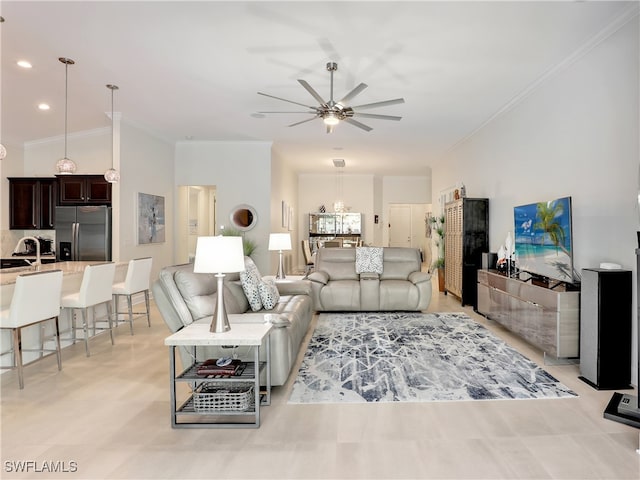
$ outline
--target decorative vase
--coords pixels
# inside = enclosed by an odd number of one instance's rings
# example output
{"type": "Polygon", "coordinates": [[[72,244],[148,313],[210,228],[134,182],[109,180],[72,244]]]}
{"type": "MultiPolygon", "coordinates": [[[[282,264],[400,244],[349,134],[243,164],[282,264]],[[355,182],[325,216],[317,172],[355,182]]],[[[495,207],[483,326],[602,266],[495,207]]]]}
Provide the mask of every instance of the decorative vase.
{"type": "Polygon", "coordinates": [[[445,290],[445,272],[444,267],[439,267],[437,268],[438,276],[438,280],[439,292],[444,292],[445,290]]]}

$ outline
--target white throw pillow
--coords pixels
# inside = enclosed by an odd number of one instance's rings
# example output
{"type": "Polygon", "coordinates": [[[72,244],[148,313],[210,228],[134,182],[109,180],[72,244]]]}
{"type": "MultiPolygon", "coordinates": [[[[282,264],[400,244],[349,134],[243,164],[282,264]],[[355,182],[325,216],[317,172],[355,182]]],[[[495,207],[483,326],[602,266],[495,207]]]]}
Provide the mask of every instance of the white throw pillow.
{"type": "Polygon", "coordinates": [[[269,279],[265,280],[262,280],[258,287],[262,304],[264,309],[268,310],[272,310],[277,304],[279,300],[280,296],[278,289],[273,279],[269,279]]]}
{"type": "Polygon", "coordinates": [[[259,290],[259,285],[262,283],[261,276],[256,266],[250,257],[245,257],[245,270],[240,273],[240,278],[243,290],[248,301],[252,311],[257,311],[262,309],[262,303],[259,290]]]}
{"type": "Polygon", "coordinates": [[[356,247],[356,273],[374,273],[383,274],[383,247],[356,247]]]}

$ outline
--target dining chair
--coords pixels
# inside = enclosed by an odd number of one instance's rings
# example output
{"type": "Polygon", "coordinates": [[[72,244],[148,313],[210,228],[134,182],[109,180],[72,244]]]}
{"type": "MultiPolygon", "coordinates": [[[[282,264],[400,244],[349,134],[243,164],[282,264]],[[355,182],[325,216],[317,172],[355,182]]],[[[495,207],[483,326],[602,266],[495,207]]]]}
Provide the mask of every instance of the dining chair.
{"type": "MultiPolygon", "coordinates": [[[[58,370],[62,369],[59,332],[59,325],[58,321],[61,303],[61,294],[63,274],[61,270],[53,270],[51,271],[22,274],[17,277],[13,295],[9,307],[0,311],[0,328],[12,331],[14,365],[18,372],[19,389],[24,389],[23,368],[23,352],[35,351],[42,352],[55,352],[57,357],[58,370]],[[55,350],[44,349],[44,340],[41,339],[41,349],[22,349],[22,328],[40,324],[48,321],[53,321],[55,328],[55,350]]],[[[15,368],[11,366],[2,368],[15,368]]],[[[44,334],[42,328],[40,334],[44,334]]]]}
{"type": "Polygon", "coordinates": [[[305,274],[308,274],[313,268],[315,263],[310,247],[309,240],[302,240],[302,250],[305,262],[305,274]]]}
{"type": "Polygon", "coordinates": [[[82,280],[79,291],[63,296],[61,300],[61,306],[71,310],[71,325],[73,340],[76,341],[76,331],[81,329],[84,333],[85,348],[86,356],[90,356],[89,343],[89,327],[91,322],[91,329],[93,334],[102,331],[109,331],[112,345],[114,344],[114,340],[111,310],[111,294],[115,273],[115,262],[105,262],[86,266],[84,270],[82,280]],[[106,306],[106,327],[98,327],[95,307],[102,304],[106,306]],[[77,325],[77,314],[79,310],[82,323],[81,327],[77,325]],[[91,320],[88,314],[90,308],[92,312],[91,320]]]}
{"type": "Polygon", "coordinates": [[[152,257],[147,257],[130,260],[128,266],[125,281],[113,285],[112,290],[116,323],[120,322],[120,314],[128,313],[128,321],[130,325],[131,336],[134,334],[133,325],[134,316],[139,316],[146,315],[149,328],[150,326],[150,306],[149,297],[150,279],[152,264],[152,257]],[[144,293],[146,312],[134,312],[132,306],[132,296],[139,293],[144,293]],[[119,309],[119,301],[121,296],[126,296],[128,311],[123,313],[119,309]]]}

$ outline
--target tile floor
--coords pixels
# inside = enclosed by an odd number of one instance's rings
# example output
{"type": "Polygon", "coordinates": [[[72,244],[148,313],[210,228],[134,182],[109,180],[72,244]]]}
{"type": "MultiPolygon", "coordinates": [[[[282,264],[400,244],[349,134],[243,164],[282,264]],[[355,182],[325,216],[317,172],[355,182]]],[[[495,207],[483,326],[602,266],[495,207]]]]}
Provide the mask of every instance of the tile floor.
{"type": "MultiPolygon", "coordinates": [[[[168,331],[154,306],[151,329],[142,318],[136,324],[133,338],[124,324],[118,328],[114,347],[104,335],[92,341],[92,356],[86,359],[82,342],[63,351],[63,372],[58,372],[53,357],[26,367],[24,391],[18,390],[16,372],[1,374],[1,479],[225,479],[453,479],[470,478],[493,479],[636,479],[640,478],[639,430],[602,418],[602,413],[613,392],[595,390],[579,380],[578,365],[546,366],[547,370],[581,396],[574,399],[339,405],[286,405],[294,373],[286,386],[274,389],[272,405],[263,409],[260,429],[170,429],[168,378],[168,349],[162,345],[168,331]],[[32,462],[28,472],[15,472],[19,462],[32,462]],[[74,471],[52,473],[45,470],[55,468],[74,471]]],[[[541,353],[459,303],[455,298],[435,292],[429,311],[463,311],[484,324],[537,363],[542,363],[541,353]]]]}

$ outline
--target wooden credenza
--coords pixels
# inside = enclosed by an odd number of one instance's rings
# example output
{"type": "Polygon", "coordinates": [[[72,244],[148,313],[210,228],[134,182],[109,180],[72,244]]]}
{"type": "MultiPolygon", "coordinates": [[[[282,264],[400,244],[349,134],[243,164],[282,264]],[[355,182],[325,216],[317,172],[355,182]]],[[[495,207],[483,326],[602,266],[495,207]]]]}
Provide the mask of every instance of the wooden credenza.
{"type": "Polygon", "coordinates": [[[552,289],[539,286],[489,270],[477,270],[477,284],[478,300],[477,311],[486,317],[499,323],[554,358],[575,358],[579,356],[580,336],[579,332],[580,302],[580,290],[568,291],[564,289],[552,289]]]}
{"type": "Polygon", "coordinates": [[[445,245],[445,290],[461,299],[462,305],[472,305],[475,309],[477,306],[477,279],[476,272],[481,267],[482,253],[489,251],[488,233],[489,229],[489,221],[488,198],[462,198],[445,204],[445,221],[444,225],[445,233],[444,239],[445,245]]]}

